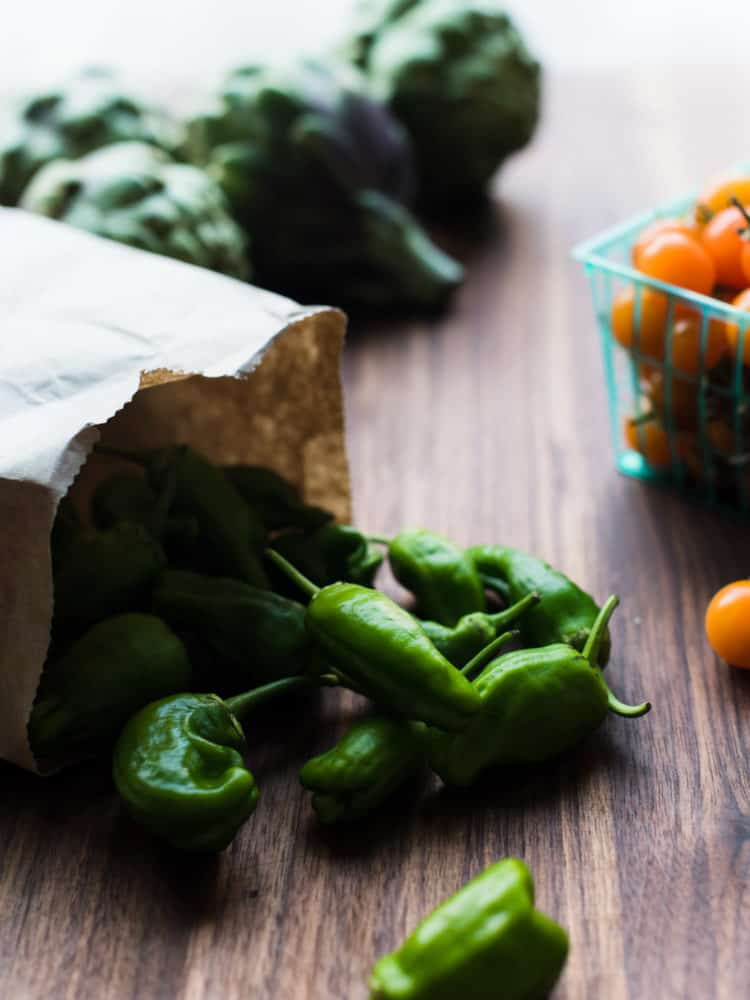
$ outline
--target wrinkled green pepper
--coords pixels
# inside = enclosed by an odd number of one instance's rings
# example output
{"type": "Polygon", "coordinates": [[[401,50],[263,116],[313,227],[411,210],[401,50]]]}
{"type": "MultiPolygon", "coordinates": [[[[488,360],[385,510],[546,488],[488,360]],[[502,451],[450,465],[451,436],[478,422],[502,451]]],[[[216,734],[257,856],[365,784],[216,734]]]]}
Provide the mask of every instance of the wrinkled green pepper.
{"type": "Polygon", "coordinates": [[[472,880],[428,915],[398,950],[380,959],[374,967],[370,983],[372,1000],[487,1000],[541,1000],[549,994],[560,975],[568,953],[568,937],[564,929],[534,907],[534,885],[530,871],[521,860],[508,858],[494,864],[472,880]]]}
{"type": "Polygon", "coordinates": [[[190,686],[191,668],[184,646],[175,634],[159,619],[147,614],[132,613],[115,616],[94,626],[72,645],[60,659],[46,666],[28,726],[30,744],[36,757],[43,758],[90,751],[115,740],[120,730],[134,712],[152,700],[180,691],[190,686]]]}
{"type": "Polygon", "coordinates": [[[450,627],[454,626],[463,615],[487,609],[482,581],[470,558],[450,541],[426,530],[404,531],[394,538],[388,546],[388,559],[396,579],[414,594],[423,617],[450,627]]]}
{"type": "Polygon", "coordinates": [[[138,463],[145,467],[148,483],[158,495],[171,494],[170,516],[181,518],[194,518],[197,523],[203,550],[212,561],[212,567],[218,574],[238,578],[254,586],[264,588],[269,586],[259,555],[265,540],[265,528],[222,472],[203,456],[187,445],[176,445],[145,452],[135,452],[113,447],[98,445],[96,451],[138,463]]]}
{"type": "Polygon", "coordinates": [[[295,529],[306,532],[316,530],[333,519],[333,514],[326,510],[303,502],[297,489],[278,473],[268,467],[247,465],[224,466],[224,474],[260,518],[268,531],[295,529]]]}
{"type": "Polygon", "coordinates": [[[164,553],[159,544],[141,524],[123,522],[108,530],[84,529],[71,541],[54,574],[54,629],[56,633],[79,633],[97,622],[116,614],[146,608],[151,584],[167,562],[164,553]]]}
{"type": "Polygon", "coordinates": [[[428,753],[430,765],[447,784],[468,785],[485,769],[491,766],[544,761],[557,755],[589,734],[603,722],[609,711],[625,717],[638,717],[650,711],[650,703],[633,706],[623,705],[610,691],[597,664],[599,647],[618,600],[614,595],[605,603],[591,631],[585,649],[580,653],[568,645],[557,643],[540,648],[519,650],[502,655],[488,663],[472,683],[481,700],[481,708],[461,734],[450,735],[433,730],[428,736],[428,753]]]}
{"type": "Polygon", "coordinates": [[[475,612],[463,616],[453,628],[431,621],[420,621],[421,626],[435,646],[455,667],[462,668],[501,632],[527,614],[540,600],[539,595],[532,592],[510,607],[494,614],[475,612]]]}
{"type": "Polygon", "coordinates": [[[301,784],[313,793],[312,804],[316,814],[323,823],[357,820],[371,812],[393,792],[414,775],[424,761],[421,739],[412,724],[403,720],[380,715],[358,720],[334,747],[306,763],[300,773],[301,784]]]}
{"type": "Polygon", "coordinates": [[[305,627],[305,606],[269,591],[254,588],[241,581],[208,576],[186,571],[167,570],[160,578],[153,594],[153,611],[175,628],[189,631],[198,636],[208,648],[249,683],[259,683],[305,673],[310,663],[311,643],[305,627]]]}
{"type": "Polygon", "coordinates": [[[126,807],[135,820],[173,846],[189,851],[218,852],[226,847],[255,808],[259,794],[253,775],[244,765],[241,752],[245,744],[244,733],[239,719],[252,708],[271,697],[307,684],[302,678],[285,679],[225,701],[215,695],[182,693],[148,704],[129,720],[116,743],[113,754],[113,775],[116,787],[126,807]]]}
{"type": "Polygon", "coordinates": [[[351,525],[328,523],[310,534],[292,533],[282,535],[274,539],[274,548],[305,575],[321,587],[341,580],[368,586],[372,586],[375,575],[383,560],[382,554],[370,545],[365,536],[351,525]]]}
{"type": "MultiPolygon", "coordinates": [[[[275,551],[267,550],[269,558],[310,596],[306,617],[306,626],[316,645],[343,684],[368,696],[386,710],[410,719],[420,720],[450,731],[463,729],[479,709],[480,699],[472,684],[456,670],[433,645],[417,621],[383,593],[352,583],[337,583],[319,589],[275,551]]],[[[503,636],[480,654],[481,663],[502,640],[503,636]]]]}
{"type": "MultiPolygon", "coordinates": [[[[512,548],[493,545],[480,545],[466,550],[489,589],[496,589],[512,603],[534,590],[542,597],[541,603],[524,617],[521,628],[524,642],[532,646],[543,646],[555,643],[567,643],[579,651],[584,648],[600,609],[591,597],[566,576],[538,558],[512,548]]],[[[609,632],[602,639],[599,657],[599,666],[605,666],[609,658],[611,646],[609,632]]]]}
{"type": "Polygon", "coordinates": [[[92,520],[96,527],[106,530],[126,520],[136,522],[153,531],[153,516],[157,501],[156,494],[142,475],[118,473],[101,482],[92,493],[90,506],[92,520]]]}

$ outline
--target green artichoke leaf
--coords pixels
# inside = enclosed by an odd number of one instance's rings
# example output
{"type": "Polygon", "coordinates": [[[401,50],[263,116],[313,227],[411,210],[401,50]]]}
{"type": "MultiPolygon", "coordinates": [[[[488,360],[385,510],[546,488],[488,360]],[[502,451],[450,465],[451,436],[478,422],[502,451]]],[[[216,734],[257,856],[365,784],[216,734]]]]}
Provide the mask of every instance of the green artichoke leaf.
{"type": "Polygon", "coordinates": [[[350,69],[330,68],[308,61],[292,67],[261,70],[251,66],[232,73],[209,108],[188,122],[186,152],[220,183],[238,220],[251,235],[253,268],[261,284],[306,302],[326,300],[350,306],[385,308],[407,304],[428,308],[439,305],[461,279],[461,267],[434,246],[408,210],[415,194],[413,154],[407,135],[385,106],[367,96],[361,76],[350,69]]]}
{"type": "Polygon", "coordinates": [[[164,112],[146,105],[123,91],[112,71],[99,68],[89,68],[75,75],[58,89],[22,101],[10,114],[0,130],[0,204],[16,205],[31,179],[42,166],[56,159],[74,159],[115,142],[138,141],[173,152],[181,142],[180,128],[164,112]]]}
{"type": "Polygon", "coordinates": [[[496,0],[423,0],[386,25],[378,33],[367,55],[366,70],[373,96],[385,102],[410,134],[416,156],[420,198],[425,205],[443,209],[463,205],[482,198],[493,175],[509,155],[525,146],[533,135],[539,115],[541,80],[540,66],[529,52],[518,29],[496,0]]]}
{"type": "Polygon", "coordinates": [[[110,145],[76,160],[56,160],[41,169],[28,187],[21,201],[22,207],[110,239],[240,278],[248,277],[245,235],[231,217],[225,197],[219,185],[203,171],[191,165],[174,162],[163,150],[141,143],[122,142],[110,145]]]}

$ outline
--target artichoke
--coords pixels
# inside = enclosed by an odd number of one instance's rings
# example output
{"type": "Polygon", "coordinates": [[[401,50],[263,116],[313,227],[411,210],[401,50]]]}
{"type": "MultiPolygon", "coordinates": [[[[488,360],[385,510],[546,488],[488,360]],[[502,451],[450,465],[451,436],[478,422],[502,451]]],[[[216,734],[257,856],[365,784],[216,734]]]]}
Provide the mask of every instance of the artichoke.
{"type": "Polygon", "coordinates": [[[530,140],[538,120],[540,97],[540,66],[528,51],[515,25],[494,0],[421,0],[377,31],[366,58],[366,71],[375,97],[386,102],[411,135],[416,155],[421,199],[428,205],[446,207],[464,204],[482,198],[488,183],[501,163],[530,140]]]}
{"type": "Polygon", "coordinates": [[[174,149],[180,140],[176,127],[166,116],[142,105],[138,100],[121,92],[112,73],[102,69],[88,69],[72,78],[65,87],[28,99],[9,117],[0,131],[0,204],[15,205],[32,176],[45,164],[59,158],[74,159],[117,141],[141,141],[169,150],[174,149]]]}
{"type": "Polygon", "coordinates": [[[128,245],[174,258],[240,278],[248,276],[244,234],[230,216],[224,196],[217,184],[202,171],[191,165],[176,163],[163,151],[142,143],[124,142],[111,145],[75,160],[56,160],[41,169],[26,190],[21,201],[22,207],[128,245]]]}
{"type": "Polygon", "coordinates": [[[312,62],[290,69],[243,68],[231,74],[211,110],[188,123],[187,155],[219,180],[240,223],[252,234],[252,261],[258,282],[303,301],[334,301],[351,306],[390,307],[400,303],[429,308],[440,303],[462,278],[462,267],[435,246],[407,209],[414,193],[413,159],[408,138],[387,109],[364,95],[359,77],[334,73],[312,62]]]}

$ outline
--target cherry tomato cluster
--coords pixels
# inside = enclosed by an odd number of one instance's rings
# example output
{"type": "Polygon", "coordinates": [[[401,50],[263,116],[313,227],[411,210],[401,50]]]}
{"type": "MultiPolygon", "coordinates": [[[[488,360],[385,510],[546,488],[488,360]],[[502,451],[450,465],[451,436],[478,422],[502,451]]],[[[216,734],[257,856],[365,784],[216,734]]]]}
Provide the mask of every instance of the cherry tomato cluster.
{"type": "MultiPolygon", "coordinates": [[[[715,316],[706,322],[693,304],[644,285],[626,287],[614,297],[611,314],[611,330],[616,340],[636,357],[641,390],[645,399],[644,412],[637,418],[627,418],[622,432],[629,447],[641,453],[652,468],[664,469],[679,461],[700,482],[710,476],[719,487],[736,488],[738,467],[742,476],[747,464],[747,485],[750,490],[750,458],[740,454],[731,390],[741,324],[715,316]],[[704,436],[699,439],[702,405],[704,436]]],[[[631,249],[633,267],[654,280],[725,301],[741,311],[750,312],[750,171],[722,176],[707,187],[687,218],[661,218],[645,227],[631,249]]],[[[750,326],[741,352],[746,386],[750,377],[750,326]]]]}

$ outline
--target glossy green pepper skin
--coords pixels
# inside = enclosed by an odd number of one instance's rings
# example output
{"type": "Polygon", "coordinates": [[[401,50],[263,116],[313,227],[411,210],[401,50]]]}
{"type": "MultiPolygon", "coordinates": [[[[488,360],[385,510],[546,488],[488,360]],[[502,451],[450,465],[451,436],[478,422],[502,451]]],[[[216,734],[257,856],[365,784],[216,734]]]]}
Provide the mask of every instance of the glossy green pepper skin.
{"type": "Polygon", "coordinates": [[[215,181],[194,166],[175,162],[164,152],[144,143],[130,142],[110,145],[75,160],[59,159],[43,167],[25,190],[20,202],[21,207],[130,246],[243,279],[249,276],[245,236],[231,216],[223,192],[215,181]]]}
{"type": "Polygon", "coordinates": [[[446,784],[470,785],[483,770],[491,766],[543,761],[554,757],[592,732],[603,722],[609,711],[628,717],[637,717],[649,711],[651,705],[627,706],[618,701],[608,688],[595,658],[608,621],[618,602],[612,596],[600,612],[585,649],[581,654],[568,645],[558,644],[507,653],[491,661],[472,682],[483,706],[462,733],[453,735],[433,731],[428,736],[430,765],[446,784]]]}
{"type": "Polygon", "coordinates": [[[323,509],[303,502],[297,489],[276,471],[263,466],[235,465],[223,467],[225,475],[260,518],[268,531],[286,530],[293,529],[305,532],[314,531],[333,519],[333,514],[323,509]]]}
{"type": "Polygon", "coordinates": [[[174,123],[161,112],[146,106],[132,95],[123,92],[116,78],[110,71],[99,68],[88,68],[72,77],[59,88],[27,99],[18,106],[13,122],[0,143],[0,204],[13,205],[17,203],[25,187],[40,168],[54,160],[76,158],[113,143],[134,140],[170,150],[179,144],[181,137],[174,123]]]}
{"type": "Polygon", "coordinates": [[[369,543],[366,537],[351,525],[327,523],[310,534],[292,533],[282,535],[274,539],[274,548],[306,576],[320,587],[339,581],[353,582],[370,587],[383,560],[383,555],[369,543]]]}
{"type": "Polygon", "coordinates": [[[370,1000],[457,1000],[462,997],[472,1000],[540,1000],[548,995],[560,976],[568,951],[568,937],[564,929],[534,907],[534,887],[531,873],[522,861],[510,858],[492,865],[428,915],[398,950],[380,959],[373,968],[370,1000]]]}
{"type": "Polygon", "coordinates": [[[527,614],[540,600],[538,594],[532,593],[527,595],[515,604],[505,610],[492,614],[477,612],[462,616],[453,629],[430,620],[420,622],[421,626],[438,650],[457,668],[462,668],[503,631],[527,614]]]}
{"type": "MultiPolygon", "coordinates": [[[[524,642],[531,646],[544,646],[555,643],[566,643],[581,651],[584,647],[600,610],[593,598],[562,573],[536,557],[512,548],[493,545],[482,545],[469,548],[467,554],[490,589],[499,589],[509,601],[514,602],[531,592],[537,592],[542,598],[541,602],[524,617],[521,627],[524,642]]],[[[607,631],[602,639],[598,665],[605,666],[609,659],[611,644],[607,631]]]]}
{"type": "Polygon", "coordinates": [[[123,522],[108,530],[84,529],[70,543],[56,568],[54,579],[54,612],[53,627],[56,633],[77,634],[99,621],[116,614],[147,607],[150,586],[167,561],[160,545],[143,526],[132,522],[123,522]]]}
{"type": "Polygon", "coordinates": [[[134,452],[113,447],[98,445],[98,452],[138,463],[145,467],[148,482],[157,495],[171,494],[170,516],[193,518],[197,523],[202,551],[213,563],[211,569],[222,575],[243,580],[253,586],[267,589],[269,585],[260,556],[266,533],[261,522],[221,471],[197,451],[185,445],[170,446],[149,452],[134,452]]]}
{"type": "Polygon", "coordinates": [[[396,579],[415,595],[421,615],[426,618],[450,627],[454,626],[463,615],[486,610],[485,594],[479,575],[471,559],[460,549],[447,539],[426,530],[413,530],[400,533],[388,545],[388,559],[396,579]]]}
{"type": "Polygon", "coordinates": [[[148,704],[130,719],[122,731],[113,751],[113,775],[116,787],[126,807],[135,820],[173,846],[187,851],[218,852],[226,847],[255,808],[259,794],[253,775],[244,765],[241,753],[245,745],[244,733],[238,717],[269,698],[304,685],[305,681],[296,678],[279,681],[243,695],[223,701],[217,695],[182,693],[148,704]]]}
{"type": "Polygon", "coordinates": [[[241,581],[207,576],[187,571],[167,570],[160,578],[153,592],[153,611],[175,628],[188,631],[198,636],[208,648],[248,683],[260,683],[305,673],[310,663],[311,643],[305,625],[306,610],[303,605],[266,590],[254,588],[241,581]]]}
{"type": "Polygon", "coordinates": [[[480,699],[472,684],[465,679],[434,646],[415,618],[381,592],[352,583],[337,583],[321,588],[316,587],[275,551],[267,550],[268,557],[311,597],[306,616],[306,626],[319,651],[347,685],[365,694],[386,710],[407,718],[424,721],[449,731],[456,731],[465,727],[480,707],[480,699]]]}
{"type": "Polygon", "coordinates": [[[150,701],[182,690],[190,685],[191,669],[184,645],[162,620],[149,615],[136,613],[114,616],[94,626],[72,645],[60,659],[46,666],[29,723],[30,744],[36,757],[44,758],[91,751],[112,742],[132,714],[150,701]]]}
{"type": "Polygon", "coordinates": [[[334,747],[306,763],[300,773],[301,785],[312,792],[312,806],[320,821],[327,824],[360,819],[371,812],[399,787],[414,775],[425,759],[420,737],[411,724],[403,720],[378,715],[358,720],[334,747]]]}

